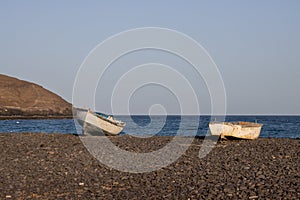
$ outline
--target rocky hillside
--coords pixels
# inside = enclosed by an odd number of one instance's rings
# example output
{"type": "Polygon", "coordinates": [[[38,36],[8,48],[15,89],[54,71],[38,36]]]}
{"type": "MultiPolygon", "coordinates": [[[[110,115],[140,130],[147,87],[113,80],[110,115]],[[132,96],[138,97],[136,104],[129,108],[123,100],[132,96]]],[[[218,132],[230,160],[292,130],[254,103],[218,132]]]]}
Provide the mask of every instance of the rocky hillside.
{"type": "Polygon", "coordinates": [[[15,78],[0,74],[0,117],[3,118],[7,117],[10,118],[24,117],[28,118],[45,117],[55,117],[72,116],[72,105],[57,95],[42,87],[36,84],[21,80],[15,78]]]}

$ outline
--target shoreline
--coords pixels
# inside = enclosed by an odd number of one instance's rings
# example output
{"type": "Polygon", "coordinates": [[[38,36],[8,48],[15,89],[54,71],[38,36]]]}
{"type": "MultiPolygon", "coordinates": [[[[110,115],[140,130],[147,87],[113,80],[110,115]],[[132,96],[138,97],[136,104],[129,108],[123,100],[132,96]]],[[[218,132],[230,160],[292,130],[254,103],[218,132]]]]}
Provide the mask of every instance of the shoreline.
{"type": "Polygon", "coordinates": [[[52,115],[48,116],[37,116],[39,115],[33,116],[21,116],[15,115],[17,116],[0,116],[0,120],[10,120],[25,119],[73,119],[73,116],[50,116],[52,115]]]}
{"type": "MultiPolygon", "coordinates": [[[[134,198],[159,199],[163,198],[170,199],[225,199],[229,198],[238,199],[275,199],[280,198],[299,199],[300,195],[299,179],[300,163],[300,139],[274,138],[261,138],[251,141],[247,140],[219,141],[209,154],[201,160],[198,156],[204,139],[196,138],[188,149],[177,161],[157,171],[136,174],[117,171],[102,164],[89,153],[82,143],[79,137],[69,134],[15,133],[8,133],[0,135],[0,186],[1,190],[0,199],[10,197],[14,199],[20,198],[55,199],[59,198],[68,199],[121,199],[134,198]]],[[[155,151],[166,145],[172,137],[135,138],[128,135],[121,135],[117,137],[109,137],[112,143],[124,150],[138,153],[155,151]]]]}
{"type": "MultiPolygon", "coordinates": [[[[224,142],[229,141],[227,142],[242,141],[252,141],[264,139],[279,139],[300,140],[300,137],[260,137],[257,139],[251,140],[234,138],[232,139],[221,139],[220,137],[216,140],[215,138],[219,136],[206,136],[198,135],[194,136],[184,135],[180,136],[173,135],[175,136],[170,135],[155,135],[151,137],[154,138],[173,138],[176,136],[178,138],[193,138],[198,140],[202,140],[206,139],[211,140],[218,142],[224,142]]],[[[12,134],[33,134],[31,135],[37,134],[35,135],[44,134],[49,135],[53,134],[58,135],[71,135],[79,137],[80,136],[84,136],[84,135],[76,133],[68,133],[54,132],[48,133],[50,132],[0,132],[0,137],[1,135],[12,134]]],[[[123,137],[134,137],[129,134],[125,133],[113,136],[106,135],[104,136],[97,136],[100,137],[116,138],[123,137]]],[[[135,138],[139,139],[139,137],[138,137],[135,138]]],[[[144,137],[146,139],[148,137],[144,137]]],[[[140,137],[140,138],[144,138],[142,137],[140,137]]],[[[65,118],[68,119],[70,118],[65,118]]]]}

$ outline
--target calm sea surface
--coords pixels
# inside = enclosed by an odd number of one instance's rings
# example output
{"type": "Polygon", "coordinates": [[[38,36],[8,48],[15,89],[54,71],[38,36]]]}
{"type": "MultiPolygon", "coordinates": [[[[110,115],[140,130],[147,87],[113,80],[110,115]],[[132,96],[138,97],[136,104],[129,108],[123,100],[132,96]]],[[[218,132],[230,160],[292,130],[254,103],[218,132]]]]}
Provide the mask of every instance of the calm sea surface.
{"type": "MultiPolygon", "coordinates": [[[[197,116],[152,116],[151,118],[148,116],[117,116],[116,118],[128,123],[122,133],[123,134],[139,135],[143,136],[162,135],[160,136],[184,135],[188,136],[197,134],[199,136],[203,136],[207,134],[208,128],[208,123],[213,120],[210,116],[201,116],[200,118],[197,116]]],[[[262,123],[264,125],[260,137],[285,138],[300,138],[300,116],[227,116],[225,121],[246,121],[262,123]]],[[[60,133],[64,133],[77,134],[77,129],[80,134],[81,130],[80,126],[74,123],[74,120],[70,119],[59,119],[57,120],[0,120],[0,132],[3,133],[12,132],[16,133],[29,132],[60,133]]]]}

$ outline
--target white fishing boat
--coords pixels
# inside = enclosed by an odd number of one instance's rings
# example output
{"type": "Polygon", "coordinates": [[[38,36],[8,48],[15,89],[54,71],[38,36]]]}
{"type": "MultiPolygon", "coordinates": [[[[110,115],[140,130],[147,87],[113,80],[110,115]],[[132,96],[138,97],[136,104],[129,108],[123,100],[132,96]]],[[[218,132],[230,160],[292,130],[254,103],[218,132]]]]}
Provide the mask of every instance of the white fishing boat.
{"type": "Polygon", "coordinates": [[[250,140],[257,139],[259,136],[263,125],[258,123],[246,122],[210,122],[209,125],[210,132],[212,136],[220,136],[222,140],[223,139],[233,138],[244,139],[248,139],[250,140]]]}
{"type": "Polygon", "coordinates": [[[126,124],[124,122],[117,120],[113,117],[109,115],[107,115],[103,113],[94,112],[89,109],[75,108],[75,113],[76,111],[75,117],[78,122],[82,127],[84,136],[85,135],[117,135],[122,131],[126,124]]]}

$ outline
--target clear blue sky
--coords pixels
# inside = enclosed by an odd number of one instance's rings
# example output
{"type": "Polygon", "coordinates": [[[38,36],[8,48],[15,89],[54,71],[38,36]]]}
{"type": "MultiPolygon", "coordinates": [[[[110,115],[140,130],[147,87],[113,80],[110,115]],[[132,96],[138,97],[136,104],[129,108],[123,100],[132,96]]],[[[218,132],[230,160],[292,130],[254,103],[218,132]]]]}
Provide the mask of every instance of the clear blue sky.
{"type": "MultiPolygon", "coordinates": [[[[6,74],[40,84],[60,95],[67,100],[71,101],[73,84],[76,73],[83,60],[96,45],[108,37],[112,35],[128,29],[148,26],[163,27],[177,30],[190,36],[199,42],[210,54],[218,66],[224,79],[228,101],[228,113],[235,114],[300,114],[300,21],[300,1],[295,0],[279,1],[274,0],[232,1],[107,1],[29,1],[0,0],[0,24],[1,28],[0,47],[0,73],[6,74]]],[[[136,107],[143,107],[142,104],[136,107]]]]}

